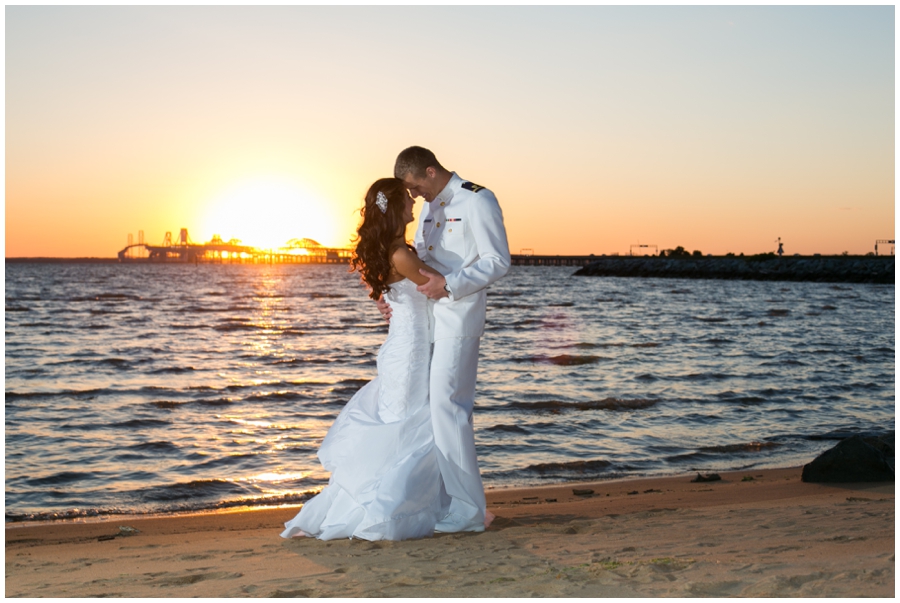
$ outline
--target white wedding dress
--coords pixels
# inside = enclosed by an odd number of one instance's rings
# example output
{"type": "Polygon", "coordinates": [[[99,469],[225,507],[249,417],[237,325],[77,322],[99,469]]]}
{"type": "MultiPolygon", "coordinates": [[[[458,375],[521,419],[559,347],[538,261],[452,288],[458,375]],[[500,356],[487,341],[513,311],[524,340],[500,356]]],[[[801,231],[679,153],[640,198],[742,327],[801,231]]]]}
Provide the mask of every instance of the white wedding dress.
{"type": "Polygon", "coordinates": [[[325,437],[317,455],[325,468],[331,473],[330,481],[323,491],[306,503],[281,535],[286,538],[303,535],[326,540],[349,537],[370,540],[398,540],[431,536],[441,513],[441,476],[437,461],[429,402],[430,328],[426,297],[417,292],[415,282],[405,279],[391,285],[385,296],[392,310],[388,336],[378,353],[376,378],[361,388],[345,406],[325,437]]]}

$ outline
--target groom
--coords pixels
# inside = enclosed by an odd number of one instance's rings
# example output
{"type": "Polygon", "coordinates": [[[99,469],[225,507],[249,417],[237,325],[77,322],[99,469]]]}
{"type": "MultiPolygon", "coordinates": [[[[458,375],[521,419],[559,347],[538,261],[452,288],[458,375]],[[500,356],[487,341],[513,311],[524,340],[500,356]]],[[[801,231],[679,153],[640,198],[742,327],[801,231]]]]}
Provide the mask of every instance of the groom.
{"type": "MultiPolygon", "coordinates": [[[[486,287],[506,274],[510,265],[510,255],[501,209],[491,190],[467,181],[442,167],[432,152],[422,147],[414,146],[403,150],[396,159],[394,176],[402,180],[413,197],[423,197],[428,204],[421,213],[414,241],[419,257],[443,276],[432,277],[417,289],[433,300],[428,303],[434,315],[433,348],[430,376],[430,404],[439,464],[443,480],[443,516],[434,529],[439,532],[483,531],[486,507],[484,491],[477,462],[472,417],[480,339],[484,332],[486,305],[486,287]]],[[[385,318],[390,318],[390,306],[379,299],[378,306],[385,318]]]]}

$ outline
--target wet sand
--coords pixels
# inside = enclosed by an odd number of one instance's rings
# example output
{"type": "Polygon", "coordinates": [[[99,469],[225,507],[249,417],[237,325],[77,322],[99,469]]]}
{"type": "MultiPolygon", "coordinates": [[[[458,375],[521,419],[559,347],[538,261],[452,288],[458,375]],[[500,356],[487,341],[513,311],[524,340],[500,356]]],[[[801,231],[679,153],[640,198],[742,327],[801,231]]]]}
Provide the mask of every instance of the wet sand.
{"type": "Polygon", "coordinates": [[[261,596],[397,596],[401,597],[494,596],[602,597],[619,596],[861,596],[894,597],[894,484],[807,484],[800,481],[800,468],[721,473],[722,481],[693,483],[694,475],[488,491],[488,508],[498,516],[489,530],[480,534],[450,534],[414,541],[395,542],[285,540],[278,536],[284,522],[296,514],[296,508],[146,518],[120,517],[90,522],[6,526],[6,597],[93,596],[199,597],[261,596]],[[120,525],[140,530],[129,537],[119,533],[120,525]],[[574,489],[594,492],[576,495],[574,489]]]}

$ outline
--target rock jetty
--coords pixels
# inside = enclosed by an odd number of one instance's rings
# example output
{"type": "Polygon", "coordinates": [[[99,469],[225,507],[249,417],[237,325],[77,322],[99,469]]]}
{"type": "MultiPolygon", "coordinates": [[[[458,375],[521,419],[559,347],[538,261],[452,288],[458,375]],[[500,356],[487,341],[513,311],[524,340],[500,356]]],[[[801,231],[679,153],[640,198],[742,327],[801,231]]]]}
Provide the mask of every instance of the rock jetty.
{"type": "Polygon", "coordinates": [[[601,276],[745,280],[895,284],[894,256],[805,256],[779,257],[765,254],[764,256],[664,257],[653,256],[637,257],[628,256],[600,257],[575,272],[575,276],[601,276]]]}

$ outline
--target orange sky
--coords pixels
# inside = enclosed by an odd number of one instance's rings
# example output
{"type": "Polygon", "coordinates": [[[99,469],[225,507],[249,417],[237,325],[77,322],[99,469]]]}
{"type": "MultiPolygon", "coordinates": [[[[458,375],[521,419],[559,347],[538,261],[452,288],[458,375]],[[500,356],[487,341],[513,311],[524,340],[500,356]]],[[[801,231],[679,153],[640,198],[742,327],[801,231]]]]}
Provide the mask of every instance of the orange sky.
{"type": "Polygon", "coordinates": [[[853,7],[56,7],[6,7],[6,257],[114,257],[130,233],[154,244],[185,226],[196,243],[217,235],[271,248],[304,236],[331,246],[349,246],[364,191],[373,180],[391,174],[396,153],[413,143],[431,148],[446,167],[495,191],[503,208],[512,252],[531,247],[538,254],[624,254],[637,242],[719,254],[773,251],[780,236],[788,253],[867,253],[877,240],[894,238],[894,7],[853,7]]]}

